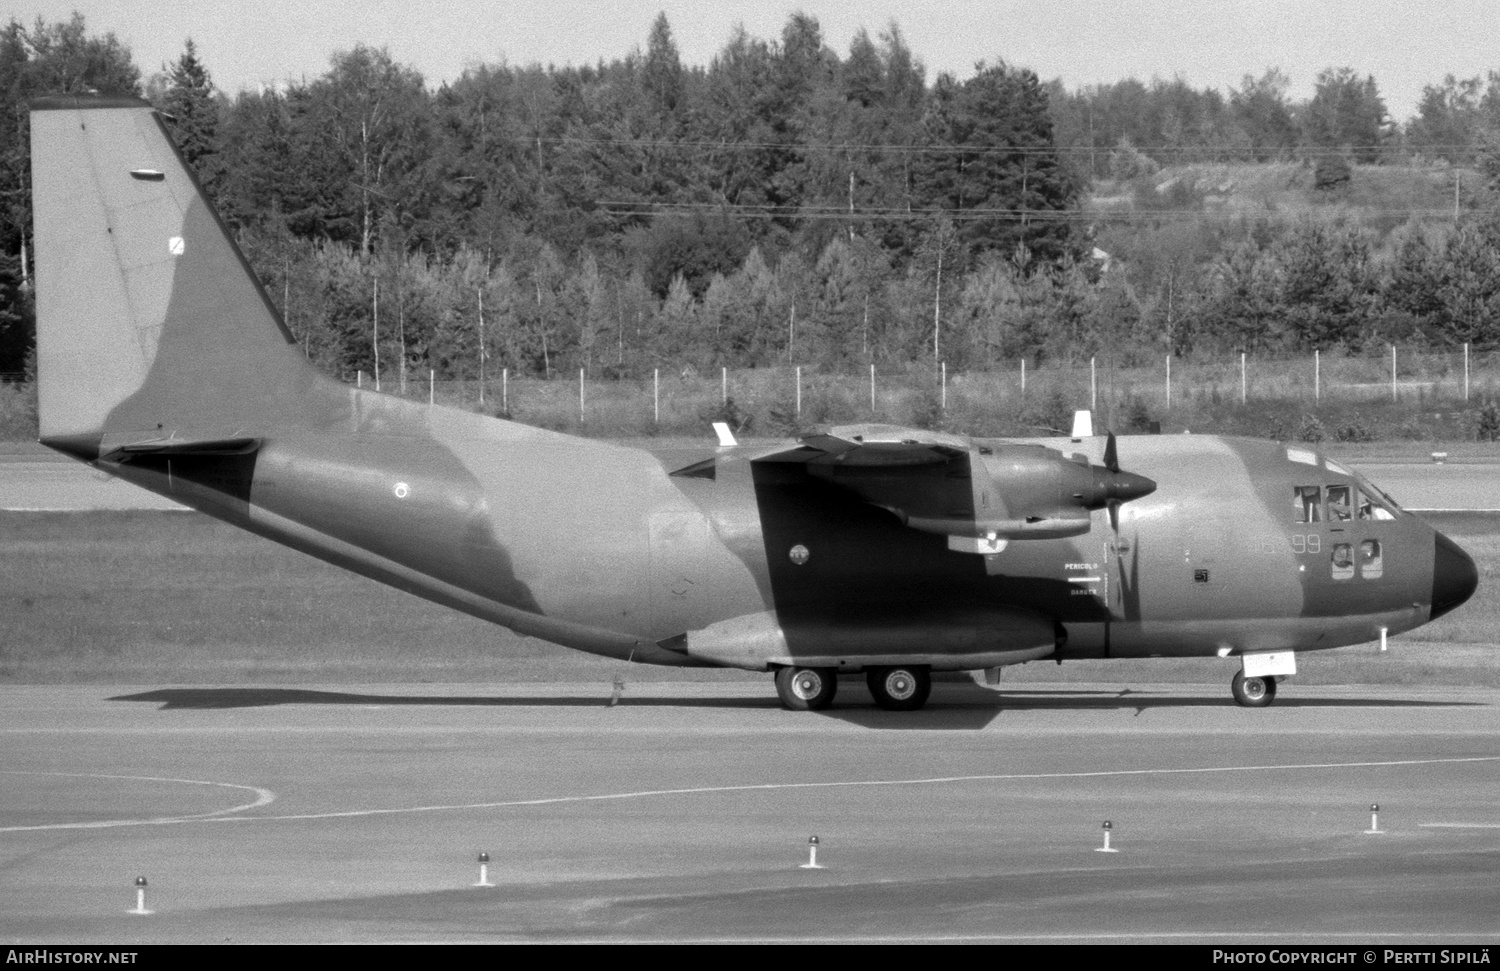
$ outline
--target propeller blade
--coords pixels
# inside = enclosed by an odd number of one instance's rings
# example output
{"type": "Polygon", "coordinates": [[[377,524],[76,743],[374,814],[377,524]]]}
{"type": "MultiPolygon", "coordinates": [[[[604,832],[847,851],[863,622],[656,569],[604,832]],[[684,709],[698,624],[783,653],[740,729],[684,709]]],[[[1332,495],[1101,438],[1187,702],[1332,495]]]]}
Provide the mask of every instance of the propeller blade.
{"type": "Polygon", "coordinates": [[[1118,499],[1110,499],[1107,505],[1111,528],[1117,536],[1119,532],[1119,511],[1121,503],[1118,499]]]}
{"type": "Polygon", "coordinates": [[[1116,437],[1115,432],[1111,431],[1108,433],[1106,447],[1104,453],[1104,463],[1106,468],[1113,473],[1118,473],[1121,469],[1118,461],[1116,437]]]}

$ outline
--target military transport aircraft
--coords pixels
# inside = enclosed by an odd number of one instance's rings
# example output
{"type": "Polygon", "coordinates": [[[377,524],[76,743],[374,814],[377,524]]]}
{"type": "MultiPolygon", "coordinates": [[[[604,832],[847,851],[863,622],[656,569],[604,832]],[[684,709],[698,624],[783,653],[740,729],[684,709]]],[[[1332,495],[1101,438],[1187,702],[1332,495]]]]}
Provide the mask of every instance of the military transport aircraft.
{"type": "Polygon", "coordinates": [[[1416,627],[1462,604],[1477,587],[1476,565],[1463,551],[1354,472],[1302,447],[1198,435],[1068,438],[1018,443],[874,425],[838,428],[788,444],[746,447],[725,436],[718,447],[658,454],[351,388],[324,376],[305,359],[148,104],[132,99],[74,95],[37,101],[31,111],[41,441],[94,467],[318,558],[524,634],[612,658],[659,665],[714,665],[772,672],[782,703],[795,710],[827,707],[842,675],[864,674],[879,706],[908,711],[926,703],[934,671],[986,671],[994,683],[1002,666],[1043,659],[1214,656],[1238,659],[1232,694],[1242,706],[1265,706],[1302,652],[1373,640],[1416,627]]]}

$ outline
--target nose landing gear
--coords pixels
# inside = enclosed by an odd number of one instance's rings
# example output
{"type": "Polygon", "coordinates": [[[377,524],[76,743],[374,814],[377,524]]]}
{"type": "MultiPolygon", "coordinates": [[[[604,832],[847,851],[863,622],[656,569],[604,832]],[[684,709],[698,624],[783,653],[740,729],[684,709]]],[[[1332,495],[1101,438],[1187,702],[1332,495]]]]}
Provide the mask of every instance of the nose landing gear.
{"type": "Polygon", "coordinates": [[[1269,706],[1275,698],[1277,682],[1275,676],[1248,677],[1241,671],[1234,675],[1231,686],[1234,699],[1241,707],[1260,708],[1269,706]]]}

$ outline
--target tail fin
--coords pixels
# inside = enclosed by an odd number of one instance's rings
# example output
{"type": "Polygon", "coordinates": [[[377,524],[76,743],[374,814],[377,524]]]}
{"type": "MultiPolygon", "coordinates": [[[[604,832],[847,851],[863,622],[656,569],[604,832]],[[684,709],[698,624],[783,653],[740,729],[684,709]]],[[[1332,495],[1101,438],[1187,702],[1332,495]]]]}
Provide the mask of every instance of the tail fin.
{"type": "Polygon", "coordinates": [[[118,446],[151,442],[221,441],[336,420],[349,406],[348,390],[321,375],[307,362],[167,134],[161,117],[144,101],[120,97],[59,96],[32,103],[31,138],[37,296],[37,344],[40,437],[44,443],[87,459],[118,446]]]}

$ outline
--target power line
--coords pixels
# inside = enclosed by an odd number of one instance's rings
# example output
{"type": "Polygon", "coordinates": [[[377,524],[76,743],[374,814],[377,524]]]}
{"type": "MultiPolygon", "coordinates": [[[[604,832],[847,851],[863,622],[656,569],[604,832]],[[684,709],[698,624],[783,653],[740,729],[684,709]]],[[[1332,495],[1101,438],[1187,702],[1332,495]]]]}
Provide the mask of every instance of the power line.
{"type": "MultiPolygon", "coordinates": [[[[851,154],[1005,156],[1077,156],[1125,150],[1123,146],[1104,144],[934,145],[891,143],[702,140],[565,136],[490,136],[491,141],[531,148],[537,144],[564,147],[628,148],[657,150],[674,149],[697,152],[775,150],[806,154],[851,154]]],[[[1416,145],[1387,144],[1383,145],[1264,147],[1249,145],[1129,145],[1130,151],[1149,156],[1207,156],[1198,160],[1255,164],[1289,164],[1305,159],[1372,154],[1386,158],[1422,158],[1429,154],[1469,154],[1477,158],[1489,147],[1458,143],[1436,143],[1416,145]],[[1270,153],[1278,156],[1267,160],[1256,157],[1270,153]]]]}

